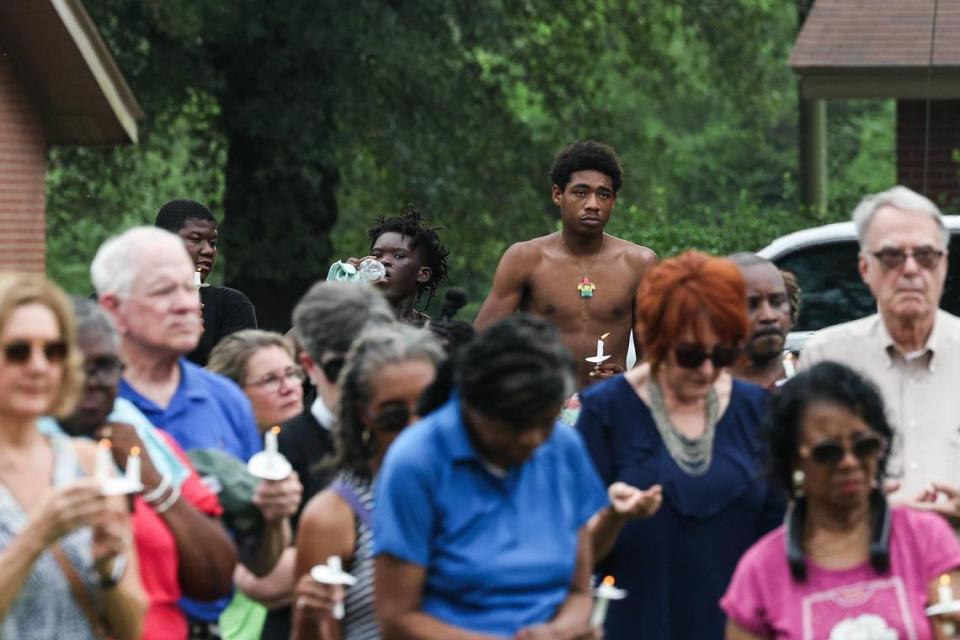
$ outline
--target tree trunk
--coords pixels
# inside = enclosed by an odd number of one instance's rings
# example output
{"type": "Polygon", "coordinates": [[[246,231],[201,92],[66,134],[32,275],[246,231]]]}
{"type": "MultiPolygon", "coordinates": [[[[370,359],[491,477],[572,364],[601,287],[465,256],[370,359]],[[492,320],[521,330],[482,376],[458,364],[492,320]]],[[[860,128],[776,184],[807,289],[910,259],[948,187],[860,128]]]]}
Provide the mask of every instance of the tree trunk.
{"type": "MultiPolygon", "coordinates": [[[[246,293],[255,305],[260,327],[283,332],[290,327],[292,309],[300,298],[315,281],[325,277],[333,250],[329,235],[337,216],[335,193],[337,182],[337,169],[316,163],[317,147],[293,135],[283,135],[282,126],[258,136],[227,124],[228,154],[225,185],[224,220],[221,232],[221,241],[226,261],[225,284],[246,293]]],[[[232,99],[256,99],[250,96],[232,99]]]]}

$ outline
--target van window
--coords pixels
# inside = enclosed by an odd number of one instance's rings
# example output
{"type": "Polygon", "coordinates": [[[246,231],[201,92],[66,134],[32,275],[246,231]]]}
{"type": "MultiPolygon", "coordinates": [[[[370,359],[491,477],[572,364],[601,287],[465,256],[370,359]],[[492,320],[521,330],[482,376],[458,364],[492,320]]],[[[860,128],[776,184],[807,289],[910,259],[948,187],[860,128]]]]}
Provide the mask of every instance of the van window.
{"type": "MultiPolygon", "coordinates": [[[[867,316],[876,311],[875,302],[867,287],[860,278],[857,266],[858,245],[855,239],[808,247],[786,254],[774,260],[780,268],[795,273],[802,290],[800,315],[794,331],[815,331],[825,327],[867,316]]],[[[960,315],[960,242],[954,234],[950,246],[950,261],[941,307],[953,314],[960,315]]]]}

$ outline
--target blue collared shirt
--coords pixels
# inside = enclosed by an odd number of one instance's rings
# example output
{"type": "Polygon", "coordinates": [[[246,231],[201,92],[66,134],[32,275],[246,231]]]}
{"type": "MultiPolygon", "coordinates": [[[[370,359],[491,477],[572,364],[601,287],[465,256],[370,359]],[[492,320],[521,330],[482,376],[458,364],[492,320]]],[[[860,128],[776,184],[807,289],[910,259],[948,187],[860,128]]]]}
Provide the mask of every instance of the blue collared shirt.
{"type": "MultiPolygon", "coordinates": [[[[262,449],[262,441],[258,432],[249,399],[234,382],[221,375],[207,371],[181,357],[179,362],[181,374],[180,384],[166,408],[162,408],[139,393],[124,380],[120,381],[119,396],[130,401],[157,427],[167,432],[185,451],[193,449],[222,449],[245,462],[262,449]]],[[[231,600],[227,597],[213,602],[201,602],[183,598],[180,603],[187,616],[215,622],[231,600]]]]}
{"type": "Polygon", "coordinates": [[[181,357],[180,361],[181,381],[167,408],[162,408],[139,393],[124,380],[120,382],[119,395],[133,403],[153,425],[169,433],[184,450],[199,449],[218,449],[227,451],[244,462],[262,449],[262,441],[258,432],[249,399],[235,383],[221,375],[207,371],[181,357]]]}
{"type": "Polygon", "coordinates": [[[447,623],[474,631],[512,637],[520,628],[550,621],[568,595],[575,565],[579,530],[593,514],[608,503],[606,492],[576,430],[558,422],[548,440],[524,464],[511,468],[503,479],[489,472],[468,438],[457,396],[416,425],[405,430],[390,447],[377,481],[374,523],[375,555],[387,554],[427,569],[421,610],[447,623]]]}

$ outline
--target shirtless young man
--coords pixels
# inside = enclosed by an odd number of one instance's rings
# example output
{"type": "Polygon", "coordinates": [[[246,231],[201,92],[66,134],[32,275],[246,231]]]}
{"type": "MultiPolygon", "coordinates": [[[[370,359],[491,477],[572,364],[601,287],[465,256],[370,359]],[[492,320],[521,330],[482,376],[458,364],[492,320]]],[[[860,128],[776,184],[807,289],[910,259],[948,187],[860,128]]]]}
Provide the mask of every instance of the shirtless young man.
{"type": "Polygon", "coordinates": [[[480,331],[499,319],[519,311],[541,316],[555,323],[578,365],[578,386],[581,390],[592,383],[624,372],[631,331],[637,330],[635,307],[637,290],[645,272],[658,259],[651,250],[604,233],[604,228],[610,218],[622,180],[622,169],[613,148],[593,141],[580,141],[562,150],[556,158],[551,173],[553,202],[560,208],[562,231],[512,245],[501,258],[490,293],[477,315],[474,325],[480,331]],[[603,350],[612,357],[597,368],[583,359],[595,355],[598,338],[608,333],[603,350]]]}

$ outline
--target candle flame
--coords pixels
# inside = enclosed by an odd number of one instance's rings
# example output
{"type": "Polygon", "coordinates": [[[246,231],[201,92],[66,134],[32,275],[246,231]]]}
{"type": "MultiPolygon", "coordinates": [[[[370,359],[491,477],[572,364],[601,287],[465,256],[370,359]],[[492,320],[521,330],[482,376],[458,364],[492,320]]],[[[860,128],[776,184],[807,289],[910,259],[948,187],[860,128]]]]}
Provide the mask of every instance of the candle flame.
{"type": "Polygon", "coordinates": [[[602,584],[608,586],[612,587],[615,584],[615,580],[613,576],[607,576],[602,580],[602,584]]]}
{"type": "Polygon", "coordinates": [[[279,426],[278,425],[273,427],[272,426],[271,432],[275,434],[279,434],[281,430],[279,426]]]}
{"type": "Polygon", "coordinates": [[[104,438],[99,441],[99,447],[106,450],[111,448],[111,441],[108,439],[104,438]]]}
{"type": "Polygon", "coordinates": [[[949,586],[951,582],[951,578],[949,574],[944,574],[939,577],[939,582],[941,586],[949,586]]]}
{"type": "Polygon", "coordinates": [[[603,334],[602,334],[599,339],[602,340],[606,340],[610,334],[610,332],[608,332],[603,334]]]}
{"type": "Polygon", "coordinates": [[[133,447],[132,445],[130,452],[130,456],[139,456],[140,454],[140,449],[138,446],[134,445],[133,447]]]}

